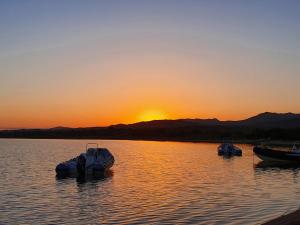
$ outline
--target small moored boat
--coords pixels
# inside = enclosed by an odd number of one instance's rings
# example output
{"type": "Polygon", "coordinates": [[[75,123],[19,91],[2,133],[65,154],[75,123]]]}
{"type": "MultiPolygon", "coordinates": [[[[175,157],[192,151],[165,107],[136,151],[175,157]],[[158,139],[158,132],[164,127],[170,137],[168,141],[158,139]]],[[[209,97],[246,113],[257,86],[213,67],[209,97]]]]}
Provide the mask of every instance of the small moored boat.
{"type": "Polygon", "coordinates": [[[287,162],[300,163],[300,152],[298,148],[294,145],[292,149],[292,150],[277,149],[273,149],[268,147],[264,147],[256,146],[254,147],[253,151],[256,155],[258,157],[264,161],[268,161],[287,162]]]}
{"type": "Polygon", "coordinates": [[[231,156],[242,156],[242,150],[239,148],[230,143],[224,143],[219,146],[218,147],[218,155],[231,156]]]}
{"type": "Polygon", "coordinates": [[[86,147],[86,152],[82,153],[78,156],[74,158],[64,162],[60,163],[56,166],[56,171],[57,175],[63,175],[65,176],[77,174],[92,174],[95,172],[104,172],[113,166],[115,159],[114,161],[114,156],[110,153],[108,149],[104,148],[100,148],[99,149],[98,144],[93,143],[89,143],[86,147]],[[94,144],[98,147],[93,148],[89,148],[87,147],[92,144],[94,144]]]}

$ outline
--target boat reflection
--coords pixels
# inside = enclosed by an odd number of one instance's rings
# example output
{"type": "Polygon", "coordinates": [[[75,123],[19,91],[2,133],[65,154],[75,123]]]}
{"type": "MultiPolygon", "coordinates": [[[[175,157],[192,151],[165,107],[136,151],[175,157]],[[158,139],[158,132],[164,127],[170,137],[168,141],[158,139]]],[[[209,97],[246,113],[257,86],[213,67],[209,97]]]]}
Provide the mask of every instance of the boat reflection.
{"type": "Polygon", "coordinates": [[[285,162],[267,161],[261,161],[253,166],[257,170],[268,170],[281,169],[285,169],[296,170],[300,169],[300,164],[298,163],[289,162],[285,162]]]}
{"type": "Polygon", "coordinates": [[[225,160],[233,160],[234,158],[234,156],[232,155],[221,155],[223,156],[219,156],[221,157],[225,160]]]}
{"type": "Polygon", "coordinates": [[[81,175],[77,174],[68,175],[57,175],[56,178],[58,180],[63,180],[75,178],[77,179],[75,180],[79,183],[93,182],[98,181],[104,180],[113,176],[113,171],[111,170],[107,170],[103,172],[95,172],[92,174],[81,175]]]}

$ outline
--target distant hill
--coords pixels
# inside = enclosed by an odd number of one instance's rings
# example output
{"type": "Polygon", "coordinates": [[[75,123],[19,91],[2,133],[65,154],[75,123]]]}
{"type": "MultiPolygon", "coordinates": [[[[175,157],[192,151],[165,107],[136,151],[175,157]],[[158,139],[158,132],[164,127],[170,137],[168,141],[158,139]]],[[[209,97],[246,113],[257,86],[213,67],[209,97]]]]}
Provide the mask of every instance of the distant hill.
{"type": "Polygon", "coordinates": [[[126,125],[122,124],[120,125],[113,125],[110,127],[117,128],[130,128],[134,129],[141,128],[169,128],[188,127],[197,125],[202,126],[211,126],[220,125],[221,123],[219,120],[215,119],[178,119],[176,120],[156,120],[144,122],[140,122],[132,124],[126,125]]]}
{"type": "Polygon", "coordinates": [[[125,125],[114,125],[111,127],[120,128],[154,128],[176,128],[180,127],[203,126],[217,126],[240,127],[244,127],[267,128],[287,128],[300,127],[300,114],[286,113],[277,113],[265,112],[249,118],[244,120],[234,121],[221,121],[217,119],[189,119],[167,120],[157,120],[146,122],[141,122],[133,124],[125,125]]]}
{"type": "Polygon", "coordinates": [[[71,129],[68,127],[59,126],[57,127],[49,128],[53,130],[58,130],[71,129]]]}
{"type": "Polygon", "coordinates": [[[246,120],[238,121],[236,121],[244,126],[249,126],[261,128],[293,128],[300,127],[300,114],[286,113],[276,113],[266,112],[247,119],[246,120]]]}
{"type": "Polygon", "coordinates": [[[244,120],[234,121],[221,121],[217,119],[189,119],[167,120],[157,120],[146,122],[140,122],[132,124],[123,124],[113,125],[106,127],[99,127],[77,128],[58,127],[47,129],[32,129],[6,130],[0,131],[0,138],[61,138],[84,139],[124,139],[163,140],[196,141],[206,140],[210,140],[231,139],[229,140],[245,139],[249,140],[262,139],[291,140],[300,140],[300,114],[288,113],[277,113],[265,112],[244,120]]]}

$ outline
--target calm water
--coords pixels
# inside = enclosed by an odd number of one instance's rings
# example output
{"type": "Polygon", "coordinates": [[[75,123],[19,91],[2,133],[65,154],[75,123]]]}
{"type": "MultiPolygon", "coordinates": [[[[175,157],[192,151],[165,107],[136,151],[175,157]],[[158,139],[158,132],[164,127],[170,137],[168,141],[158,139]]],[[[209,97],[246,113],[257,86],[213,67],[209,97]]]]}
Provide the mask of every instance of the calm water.
{"type": "MultiPolygon", "coordinates": [[[[217,144],[132,141],[97,141],[103,146],[109,148],[115,157],[116,163],[106,179],[89,179],[85,182],[70,178],[57,180],[54,169],[57,163],[72,158],[84,150],[87,140],[14,140],[0,139],[0,170],[1,178],[0,185],[0,224],[7,224],[139,224],[143,223],[150,224],[256,224],[298,208],[300,201],[300,180],[298,168],[287,168],[253,167],[252,147],[248,145],[240,145],[244,151],[243,157],[227,159],[217,156],[216,151],[217,144]]],[[[254,164],[260,161],[254,158],[254,164]]]]}

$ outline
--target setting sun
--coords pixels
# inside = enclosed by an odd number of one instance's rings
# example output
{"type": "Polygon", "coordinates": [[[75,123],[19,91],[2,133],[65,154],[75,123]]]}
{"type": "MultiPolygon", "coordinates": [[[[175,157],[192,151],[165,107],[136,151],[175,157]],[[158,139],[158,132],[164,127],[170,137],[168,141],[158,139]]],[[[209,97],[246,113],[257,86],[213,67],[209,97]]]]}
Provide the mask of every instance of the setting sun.
{"type": "Polygon", "coordinates": [[[166,115],[164,112],[157,110],[146,110],[148,111],[144,111],[138,118],[138,121],[144,121],[159,120],[166,119],[167,116],[166,115]]]}

